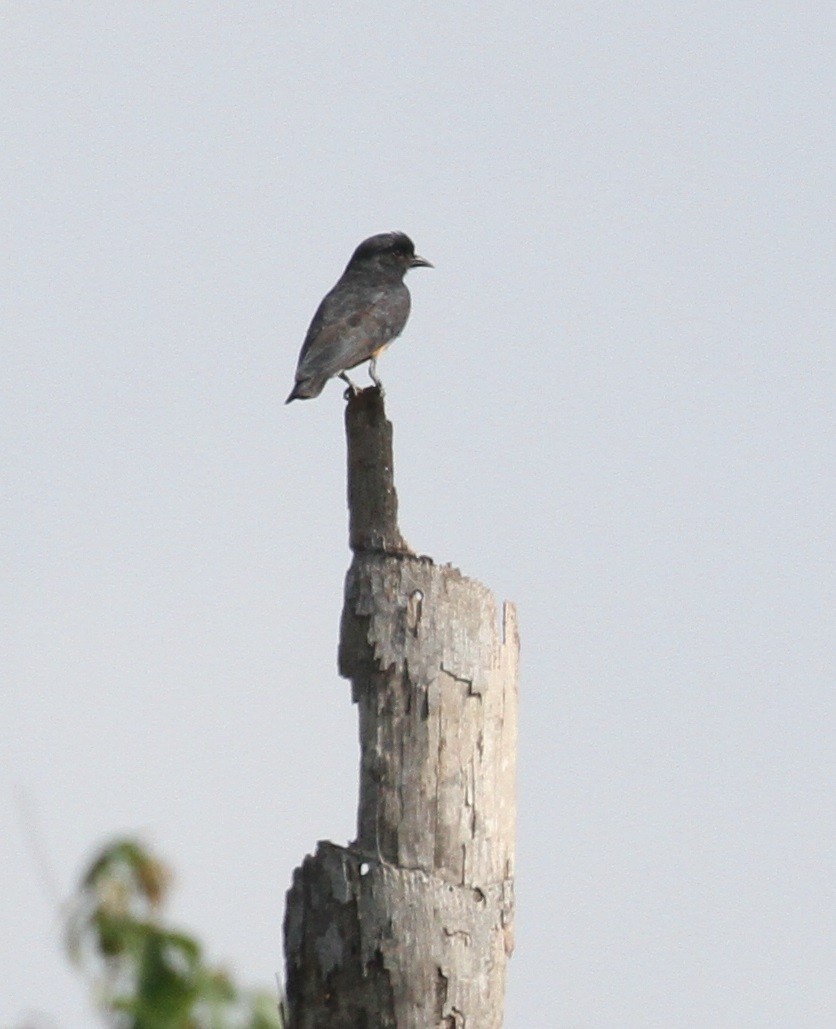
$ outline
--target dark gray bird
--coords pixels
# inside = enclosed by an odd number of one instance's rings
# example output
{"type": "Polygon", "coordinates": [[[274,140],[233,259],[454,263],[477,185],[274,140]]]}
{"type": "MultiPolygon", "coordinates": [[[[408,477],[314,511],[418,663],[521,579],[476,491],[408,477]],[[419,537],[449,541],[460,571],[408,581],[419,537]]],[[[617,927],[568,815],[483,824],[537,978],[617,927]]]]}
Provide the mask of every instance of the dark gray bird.
{"type": "Polygon", "coordinates": [[[381,384],[376,372],[376,359],[403,330],[410,311],[410,294],[403,280],[407,270],[416,267],[433,267],[430,262],[416,255],[413,242],[401,231],[370,236],[357,247],[340,279],[322,301],[313,318],[302,347],[295,376],[295,384],[286,402],[317,397],[331,377],[340,376],[355,393],[358,389],[347,376],[346,371],[368,360],[370,378],[380,388],[381,384]]]}

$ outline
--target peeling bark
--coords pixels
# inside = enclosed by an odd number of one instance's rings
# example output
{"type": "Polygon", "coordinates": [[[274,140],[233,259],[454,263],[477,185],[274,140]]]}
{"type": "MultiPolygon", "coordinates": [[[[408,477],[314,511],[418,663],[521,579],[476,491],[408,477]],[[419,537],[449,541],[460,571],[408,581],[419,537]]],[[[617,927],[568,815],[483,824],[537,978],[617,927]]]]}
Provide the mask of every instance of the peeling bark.
{"type": "Polygon", "coordinates": [[[288,1002],[292,1029],[464,1029],[500,1029],[502,1021],[506,961],[513,948],[513,899],[518,632],[514,605],[505,603],[500,622],[492,593],[454,569],[413,554],[399,533],[393,476],[391,431],[378,390],[369,388],[347,404],[350,534],[354,558],[347,574],[339,653],[340,673],[350,680],[359,712],[361,761],[357,840],[345,849],[323,841],[296,872],[288,895],[285,928],[288,1002]]]}

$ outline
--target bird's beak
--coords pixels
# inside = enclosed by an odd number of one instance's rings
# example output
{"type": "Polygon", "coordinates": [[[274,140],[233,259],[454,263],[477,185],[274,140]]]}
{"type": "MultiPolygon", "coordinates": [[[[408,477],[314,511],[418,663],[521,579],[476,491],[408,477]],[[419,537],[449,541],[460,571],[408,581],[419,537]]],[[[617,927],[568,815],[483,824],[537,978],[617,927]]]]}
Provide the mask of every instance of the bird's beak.
{"type": "Polygon", "coordinates": [[[434,268],[433,264],[424,258],[417,255],[415,255],[410,259],[409,268],[422,267],[434,268]]]}

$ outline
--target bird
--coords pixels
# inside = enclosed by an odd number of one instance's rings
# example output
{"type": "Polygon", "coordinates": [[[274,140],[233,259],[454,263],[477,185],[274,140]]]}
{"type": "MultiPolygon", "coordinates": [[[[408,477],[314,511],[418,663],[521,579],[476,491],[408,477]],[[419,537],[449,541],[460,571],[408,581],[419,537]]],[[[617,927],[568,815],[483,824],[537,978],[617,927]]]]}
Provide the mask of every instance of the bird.
{"type": "Polygon", "coordinates": [[[402,231],[375,234],[358,245],[339,280],[321,302],[311,322],[300,352],[293,388],[285,403],[298,399],[311,399],[320,395],[329,379],[337,375],[348,384],[347,397],[360,391],[345,373],[363,362],[370,361],[369,374],[374,384],[382,393],[382,384],[376,373],[377,358],[403,330],[410,312],[410,294],[403,280],[407,271],[412,268],[433,266],[429,261],[417,255],[412,240],[402,231]]]}

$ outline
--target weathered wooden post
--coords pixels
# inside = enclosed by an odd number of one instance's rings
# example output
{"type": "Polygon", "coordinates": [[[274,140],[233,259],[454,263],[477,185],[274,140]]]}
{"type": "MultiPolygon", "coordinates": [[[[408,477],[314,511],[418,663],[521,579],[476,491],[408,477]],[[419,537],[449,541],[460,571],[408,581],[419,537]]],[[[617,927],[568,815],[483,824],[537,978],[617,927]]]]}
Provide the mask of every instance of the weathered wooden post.
{"type": "Polygon", "coordinates": [[[499,622],[495,600],[484,586],[411,551],[398,530],[391,433],[380,392],[374,387],[351,398],[346,409],[350,543],[355,555],[347,575],[339,652],[340,673],[352,681],[352,695],[359,708],[361,765],[357,838],[347,849],[323,841],[295,872],[285,915],[286,989],[291,1029],[499,1029],[502,1024],[506,961],[513,947],[518,632],[514,606],[506,602],[499,622]]]}

